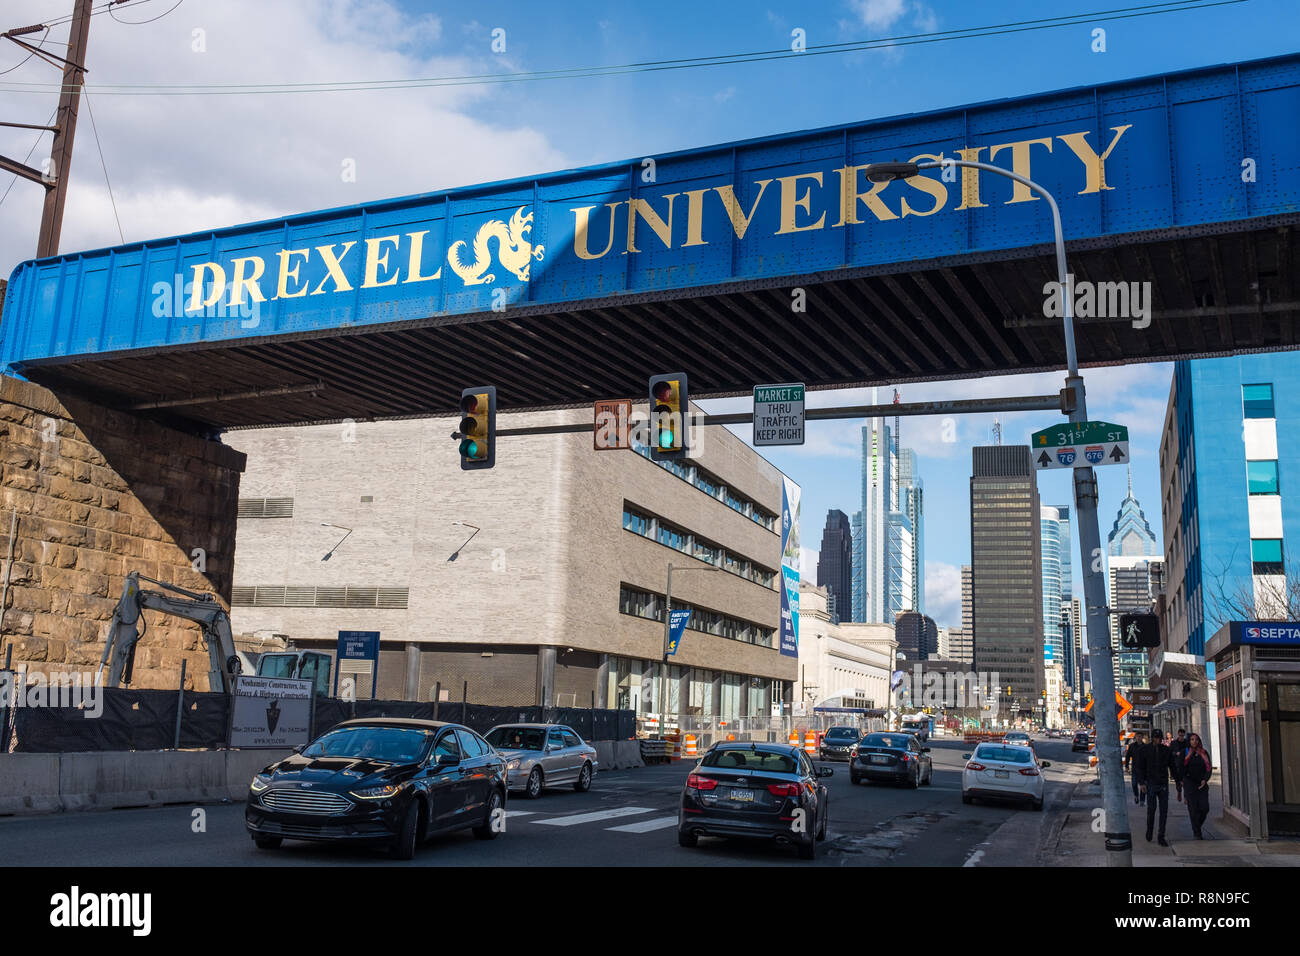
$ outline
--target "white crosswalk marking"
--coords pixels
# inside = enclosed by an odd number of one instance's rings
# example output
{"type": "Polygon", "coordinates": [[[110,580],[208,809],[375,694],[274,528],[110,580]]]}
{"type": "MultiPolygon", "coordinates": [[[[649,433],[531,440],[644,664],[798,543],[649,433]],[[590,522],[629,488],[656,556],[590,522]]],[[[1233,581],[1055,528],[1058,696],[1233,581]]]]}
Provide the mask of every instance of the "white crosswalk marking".
{"type": "Polygon", "coordinates": [[[609,832],[644,833],[669,827],[676,826],[678,822],[678,817],[674,816],[639,821],[629,824],[606,828],[609,832]]]}
{"type": "Polygon", "coordinates": [[[534,815],[536,811],[507,810],[506,815],[507,819],[511,819],[519,817],[534,815]]]}
{"type": "Polygon", "coordinates": [[[557,817],[551,819],[532,821],[538,825],[569,826],[652,812],[651,808],[639,807],[620,807],[595,812],[557,817]]]}

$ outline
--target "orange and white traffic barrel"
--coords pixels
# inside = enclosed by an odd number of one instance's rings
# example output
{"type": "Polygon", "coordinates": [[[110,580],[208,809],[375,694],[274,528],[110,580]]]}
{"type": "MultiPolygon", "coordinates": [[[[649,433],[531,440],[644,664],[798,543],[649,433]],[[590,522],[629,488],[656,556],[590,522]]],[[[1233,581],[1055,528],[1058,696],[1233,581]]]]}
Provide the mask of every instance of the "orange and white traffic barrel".
{"type": "Polygon", "coordinates": [[[791,730],[788,737],[788,745],[792,747],[799,747],[799,736],[797,731],[791,730]]]}
{"type": "Polygon", "coordinates": [[[685,739],[685,745],[684,756],[689,759],[698,757],[696,737],[694,735],[688,734],[685,739]]]}
{"type": "Polygon", "coordinates": [[[814,756],[817,754],[817,734],[810,730],[806,732],[804,739],[804,750],[807,755],[814,756]]]}

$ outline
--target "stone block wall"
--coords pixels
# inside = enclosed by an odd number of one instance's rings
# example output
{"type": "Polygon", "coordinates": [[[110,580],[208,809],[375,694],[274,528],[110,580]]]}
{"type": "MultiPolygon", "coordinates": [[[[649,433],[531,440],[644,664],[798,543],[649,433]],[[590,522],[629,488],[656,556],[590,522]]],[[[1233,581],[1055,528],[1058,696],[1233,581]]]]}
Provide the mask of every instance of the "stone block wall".
{"type": "MultiPolygon", "coordinates": [[[[246,456],[223,444],[168,428],[155,422],[54,393],[33,383],[0,375],[0,588],[7,569],[9,586],[0,633],[0,665],[10,644],[13,664],[35,672],[93,672],[98,666],[112,613],[129,571],[198,591],[215,592],[227,607],[231,592],[239,482],[246,456]],[[11,568],[5,568],[14,512],[18,519],[11,568]]],[[[145,614],[146,631],[137,648],[132,687],[175,688],[179,681],[182,658],[188,658],[186,688],[207,691],[208,655],[197,625],[150,611],[145,614]]]]}

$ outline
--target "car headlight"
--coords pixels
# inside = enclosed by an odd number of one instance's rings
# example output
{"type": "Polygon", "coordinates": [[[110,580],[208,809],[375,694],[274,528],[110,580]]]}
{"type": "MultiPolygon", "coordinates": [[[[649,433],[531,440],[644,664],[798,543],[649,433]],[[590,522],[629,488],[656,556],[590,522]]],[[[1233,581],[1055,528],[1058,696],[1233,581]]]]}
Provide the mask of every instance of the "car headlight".
{"type": "Polygon", "coordinates": [[[267,789],[270,784],[270,776],[266,774],[256,774],[253,778],[250,784],[250,790],[255,793],[259,793],[267,789]]]}
{"type": "Polygon", "coordinates": [[[368,800],[375,800],[388,798],[397,794],[403,788],[402,784],[394,785],[393,784],[376,786],[355,791],[349,791],[351,795],[358,798],[368,800]]]}
{"type": "Polygon", "coordinates": [[[522,760],[516,758],[511,760],[507,762],[506,769],[509,770],[515,770],[519,768],[522,760]]]}

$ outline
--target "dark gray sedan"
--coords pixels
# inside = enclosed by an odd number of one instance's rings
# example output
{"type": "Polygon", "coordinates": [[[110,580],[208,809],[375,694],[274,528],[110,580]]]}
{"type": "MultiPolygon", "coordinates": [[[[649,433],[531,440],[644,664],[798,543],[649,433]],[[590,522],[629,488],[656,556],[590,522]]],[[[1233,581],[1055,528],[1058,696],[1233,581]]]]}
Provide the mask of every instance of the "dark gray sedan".
{"type": "Polygon", "coordinates": [[[866,735],[858,745],[850,765],[850,780],[854,785],[862,781],[882,780],[904,784],[914,789],[931,783],[933,771],[929,748],[922,745],[915,734],[904,732],[880,732],[866,735]]]}
{"type": "Polygon", "coordinates": [[[509,790],[521,790],[530,798],[539,798],[544,788],[570,785],[578,792],[588,792],[598,765],[596,749],[566,725],[539,723],[519,723],[494,726],[484,737],[505,758],[509,790]]]}

